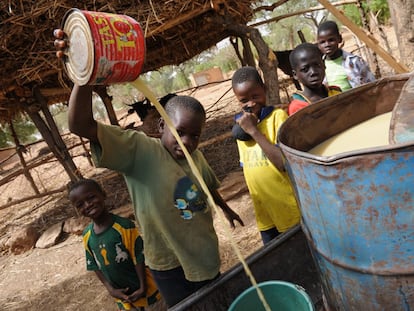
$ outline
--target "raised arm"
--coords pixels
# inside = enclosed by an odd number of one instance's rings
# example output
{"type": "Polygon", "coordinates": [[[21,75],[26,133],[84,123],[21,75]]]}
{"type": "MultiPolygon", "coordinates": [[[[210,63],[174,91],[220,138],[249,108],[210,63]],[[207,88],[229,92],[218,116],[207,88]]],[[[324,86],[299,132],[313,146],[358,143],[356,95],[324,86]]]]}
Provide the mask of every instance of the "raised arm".
{"type": "MultiPolygon", "coordinates": [[[[70,131],[82,137],[88,138],[91,142],[98,143],[97,132],[97,124],[93,117],[92,106],[92,86],[80,86],[75,84],[72,91],[69,102],[68,121],[70,131]]],[[[65,57],[65,52],[67,48],[67,42],[65,39],[65,34],[62,29],[55,29],[54,32],[55,39],[54,44],[57,50],[56,55],[58,58],[63,60],[65,57]]]]}
{"type": "Polygon", "coordinates": [[[82,86],[74,85],[70,98],[69,102],[68,119],[69,124],[69,128],[71,132],[78,135],[82,137],[88,138],[91,142],[98,143],[97,130],[97,122],[93,119],[92,102],[92,86],[82,86]]]}
{"type": "Polygon", "coordinates": [[[257,119],[256,115],[252,113],[244,112],[242,116],[238,120],[239,125],[243,128],[244,131],[252,137],[261,148],[264,153],[271,163],[280,171],[285,171],[283,156],[281,151],[279,147],[268,141],[266,137],[261,133],[257,127],[257,119]]]}

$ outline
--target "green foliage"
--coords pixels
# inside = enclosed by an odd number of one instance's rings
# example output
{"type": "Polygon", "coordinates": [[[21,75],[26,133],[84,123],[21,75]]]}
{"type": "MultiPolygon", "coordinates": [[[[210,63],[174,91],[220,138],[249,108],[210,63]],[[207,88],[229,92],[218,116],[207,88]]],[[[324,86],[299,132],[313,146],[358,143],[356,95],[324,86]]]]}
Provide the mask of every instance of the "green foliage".
{"type": "Polygon", "coordinates": [[[357,25],[362,27],[362,23],[361,16],[358,9],[355,5],[351,4],[352,5],[345,5],[343,8],[344,14],[353,22],[357,25]]]}
{"type": "Polygon", "coordinates": [[[223,44],[224,46],[219,49],[215,47],[212,48],[203,52],[189,60],[179,65],[165,66],[155,71],[149,72],[142,74],[140,78],[147,84],[157,97],[161,97],[167,94],[191,87],[190,75],[194,73],[209,69],[218,66],[224,73],[235,69],[240,66],[236,55],[232,46],[223,44]]]}
{"type": "Polygon", "coordinates": [[[125,105],[131,104],[136,101],[141,100],[141,96],[139,91],[130,84],[124,83],[126,84],[116,84],[110,85],[107,89],[108,94],[113,97],[112,98],[112,103],[114,107],[115,111],[121,109],[125,107],[125,105]]]}
{"type": "Polygon", "coordinates": [[[369,3],[369,9],[374,12],[375,15],[377,15],[377,18],[380,24],[385,24],[389,21],[390,17],[390,12],[387,0],[370,0],[369,3]]]}
{"type": "MultiPolygon", "coordinates": [[[[323,17],[323,11],[317,11],[308,14],[296,15],[263,25],[259,29],[266,43],[274,50],[280,51],[292,49],[301,42],[297,32],[301,31],[304,35],[307,42],[313,42],[315,37],[316,25],[315,23],[323,17]]],[[[319,2],[308,0],[309,1],[292,0],[286,4],[278,7],[270,13],[267,13],[262,16],[257,16],[260,20],[263,19],[279,18],[285,15],[304,10],[310,7],[317,6],[319,2]]]]}
{"type": "MultiPolygon", "coordinates": [[[[33,122],[25,115],[21,115],[12,121],[18,138],[21,144],[27,144],[35,141],[39,138],[39,134],[33,122]]],[[[4,148],[9,147],[14,145],[14,141],[9,125],[0,125],[0,148],[4,148]]]]}
{"type": "MultiPolygon", "coordinates": [[[[378,22],[381,24],[386,24],[390,18],[390,13],[387,0],[371,0],[362,2],[362,8],[369,19],[371,14],[367,14],[371,11],[373,15],[377,16],[378,22]]],[[[345,5],[343,9],[346,16],[352,20],[355,23],[360,26],[362,26],[361,15],[356,5],[351,4],[349,5],[345,5]]]]}
{"type": "Polygon", "coordinates": [[[0,148],[5,148],[9,147],[13,145],[12,142],[9,128],[7,126],[3,125],[0,124],[0,148]]]}

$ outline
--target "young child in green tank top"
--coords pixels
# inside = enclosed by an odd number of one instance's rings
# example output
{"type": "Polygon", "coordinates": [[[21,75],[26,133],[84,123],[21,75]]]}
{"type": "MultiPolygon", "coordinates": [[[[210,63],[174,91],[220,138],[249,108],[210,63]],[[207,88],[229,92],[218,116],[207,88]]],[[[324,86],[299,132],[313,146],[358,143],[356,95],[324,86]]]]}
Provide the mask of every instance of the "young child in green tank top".
{"type": "Polygon", "coordinates": [[[345,51],[339,47],[343,40],[337,25],[334,21],[327,21],[319,25],[317,33],[317,39],[318,47],[324,55],[324,57],[326,68],[326,81],[328,85],[334,85],[340,87],[343,92],[369,82],[375,81],[375,77],[370,70],[368,65],[361,57],[345,51]]]}

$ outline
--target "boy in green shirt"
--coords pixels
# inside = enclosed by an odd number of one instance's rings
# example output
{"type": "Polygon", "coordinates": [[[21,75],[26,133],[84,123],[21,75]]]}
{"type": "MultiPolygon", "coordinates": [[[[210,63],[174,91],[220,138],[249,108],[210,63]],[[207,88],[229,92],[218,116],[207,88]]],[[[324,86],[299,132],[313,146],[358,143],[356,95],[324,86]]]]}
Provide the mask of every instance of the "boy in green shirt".
{"type": "Polygon", "coordinates": [[[86,227],[83,233],[83,242],[86,254],[87,270],[94,271],[100,281],[104,284],[110,295],[115,298],[119,310],[143,310],[151,305],[152,311],[157,304],[161,310],[163,302],[156,303],[162,298],[149,271],[145,266],[143,251],[143,243],[135,224],[129,219],[109,213],[105,205],[106,194],[101,187],[94,179],[82,179],[71,185],[69,192],[69,198],[74,207],[84,216],[89,218],[93,221],[86,227]]]}

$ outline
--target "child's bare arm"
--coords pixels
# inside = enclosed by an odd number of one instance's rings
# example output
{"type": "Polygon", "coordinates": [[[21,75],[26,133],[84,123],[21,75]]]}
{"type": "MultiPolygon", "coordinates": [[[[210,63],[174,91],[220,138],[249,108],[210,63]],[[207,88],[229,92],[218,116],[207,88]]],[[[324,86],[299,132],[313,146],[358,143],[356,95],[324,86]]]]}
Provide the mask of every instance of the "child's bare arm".
{"type": "MultiPolygon", "coordinates": [[[[87,138],[94,143],[98,143],[97,132],[97,124],[93,117],[92,106],[92,86],[79,86],[75,84],[72,91],[69,102],[68,118],[70,131],[82,137],[87,138]]],[[[55,40],[54,44],[57,50],[56,56],[61,59],[64,59],[64,53],[67,49],[67,42],[65,39],[65,33],[60,29],[56,29],[54,32],[55,40]]]]}
{"type": "Polygon", "coordinates": [[[229,222],[232,228],[235,228],[235,221],[239,222],[240,225],[244,226],[244,224],[240,216],[229,207],[217,190],[213,189],[214,190],[210,190],[212,196],[216,204],[222,209],[224,214],[226,218],[229,222]]]}
{"type": "Polygon", "coordinates": [[[145,266],[144,262],[135,265],[135,270],[139,280],[140,284],[139,289],[134,292],[130,295],[128,296],[128,300],[129,302],[133,302],[146,295],[147,290],[147,286],[145,270],[145,266]]]}
{"type": "Polygon", "coordinates": [[[251,136],[261,148],[271,163],[280,171],[285,171],[283,156],[280,148],[276,146],[272,143],[268,141],[266,137],[261,133],[257,127],[257,117],[252,113],[245,113],[238,119],[238,122],[245,132],[251,136]]]}
{"type": "Polygon", "coordinates": [[[249,133],[254,140],[258,143],[265,154],[271,163],[280,171],[285,171],[285,169],[283,157],[282,153],[279,147],[269,142],[265,136],[258,130],[253,133],[249,133]]]}
{"type": "Polygon", "coordinates": [[[92,86],[82,86],[74,85],[70,98],[69,102],[68,119],[69,124],[69,128],[71,132],[78,135],[82,137],[88,138],[91,142],[98,143],[97,130],[97,124],[93,117],[92,106],[92,86]]]}

